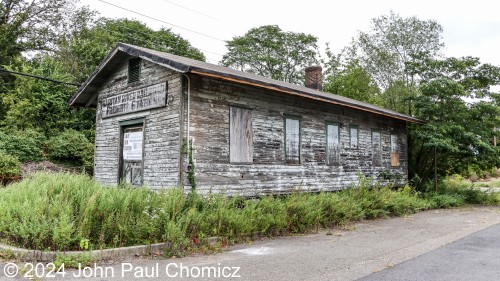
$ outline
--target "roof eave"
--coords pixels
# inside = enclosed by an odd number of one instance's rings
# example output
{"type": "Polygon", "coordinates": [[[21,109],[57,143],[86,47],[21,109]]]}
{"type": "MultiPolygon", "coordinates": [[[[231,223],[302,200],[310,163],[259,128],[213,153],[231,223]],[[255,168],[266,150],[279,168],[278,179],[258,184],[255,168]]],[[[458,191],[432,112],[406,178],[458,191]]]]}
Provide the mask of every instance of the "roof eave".
{"type": "Polygon", "coordinates": [[[363,107],[362,105],[356,105],[332,99],[327,99],[322,97],[316,96],[311,96],[311,93],[298,91],[296,89],[292,89],[284,87],[274,84],[263,83],[263,82],[224,73],[220,73],[215,71],[208,71],[202,68],[192,67],[190,73],[217,78],[233,82],[274,90],[290,94],[321,101],[348,107],[355,109],[389,117],[409,122],[420,124],[425,124],[426,121],[416,118],[402,114],[392,114],[381,110],[377,110],[372,108],[363,107]]]}

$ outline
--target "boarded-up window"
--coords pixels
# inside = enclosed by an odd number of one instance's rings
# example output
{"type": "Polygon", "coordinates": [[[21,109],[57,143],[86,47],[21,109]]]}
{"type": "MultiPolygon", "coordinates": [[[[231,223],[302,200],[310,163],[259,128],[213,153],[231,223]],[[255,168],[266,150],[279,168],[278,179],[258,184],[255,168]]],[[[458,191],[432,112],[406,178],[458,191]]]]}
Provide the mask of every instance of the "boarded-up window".
{"type": "Polygon", "coordinates": [[[330,165],[339,165],[340,159],[340,147],[339,142],[340,138],[339,129],[339,125],[335,124],[327,124],[327,152],[326,150],[327,158],[327,164],[330,165]]]}
{"type": "Polygon", "coordinates": [[[399,145],[399,139],[397,135],[393,134],[391,134],[391,155],[390,153],[391,159],[391,166],[396,167],[400,166],[400,162],[399,145]]]}
{"type": "Polygon", "coordinates": [[[358,127],[351,126],[350,129],[350,147],[353,148],[358,148],[359,142],[358,140],[359,136],[359,131],[358,127]]]}
{"type": "Polygon", "coordinates": [[[141,65],[141,58],[131,58],[130,60],[129,58],[128,69],[128,83],[131,83],[138,82],[140,79],[141,65]]]}
{"type": "Polygon", "coordinates": [[[286,163],[291,164],[300,164],[300,120],[297,118],[285,118],[285,159],[286,163]]]}
{"type": "Polygon", "coordinates": [[[382,166],[382,156],[381,139],[381,135],[379,131],[373,129],[372,134],[372,162],[373,166],[382,166]]]}
{"type": "Polygon", "coordinates": [[[250,109],[246,109],[237,107],[230,107],[230,162],[235,163],[246,163],[253,162],[253,142],[252,119],[252,113],[250,109]]]}

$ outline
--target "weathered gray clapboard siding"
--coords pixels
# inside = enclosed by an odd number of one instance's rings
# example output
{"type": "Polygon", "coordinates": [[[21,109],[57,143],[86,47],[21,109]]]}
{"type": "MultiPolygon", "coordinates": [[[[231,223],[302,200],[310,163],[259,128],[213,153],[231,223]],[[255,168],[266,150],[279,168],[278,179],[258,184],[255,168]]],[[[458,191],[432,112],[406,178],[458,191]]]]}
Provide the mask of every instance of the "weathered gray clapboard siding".
{"type": "Polygon", "coordinates": [[[119,159],[120,121],[145,117],[144,142],[144,169],[143,178],[144,184],[152,188],[170,187],[178,185],[179,141],[179,107],[181,86],[179,73],[170,70],[158,65],[143,60],[140,81],[132,84],[127,84],[127,77],[128,65],[126,59],[123,62],[102,86],[98,91],[98,101],[96,123],[95,175],[96,179],[105,184],[116,185],[119,177],[119,159]],[[103,119],[100,110],[100,106],[102,99],[129,91],[156,84],[162,82],[168,82],[168,106],[127,114],[115,116],[103,119]]]}
{"type": "MultiPolygon", "coordinates": [[[[311,191],[344,189],[358,180],[359,173],[369,177],[377,177],[381,171],[397,172],[403,175],[403,180],[407,180],[406,122],[343,107],[328,105],[302,98],[230,83],[215,79],[191,75],[191,96],[190,133],[193,143],[196,171],[197,189],[202,192],[213,191],[247,195],[288,192],[294,188],[300,188],[311,191]],[[229,110],[231,105],[252,108],[253,138],[253,164],[229,164],[229,145],[230,115],[229,110]],[[284,143],[284,123],[283,114],[301,115],[301,165],[289,165],[285,164],[284,143]],[[340,124],[340,165],[327,165],[326,152],[326,122],[335,122],[340,124]],[[381,132],[382,166],[373,167],[371,132],[376,128],[381,132]],[[395,133],[399,135],[400,159],[401,165],[395,168],[390,165],[390,133],[395,133]],[[359,127],[359,149],[350,149],[349,129],[351,124],[359,127]]],[[[188,183],[185,178],[184,184],[188,183]]]]}

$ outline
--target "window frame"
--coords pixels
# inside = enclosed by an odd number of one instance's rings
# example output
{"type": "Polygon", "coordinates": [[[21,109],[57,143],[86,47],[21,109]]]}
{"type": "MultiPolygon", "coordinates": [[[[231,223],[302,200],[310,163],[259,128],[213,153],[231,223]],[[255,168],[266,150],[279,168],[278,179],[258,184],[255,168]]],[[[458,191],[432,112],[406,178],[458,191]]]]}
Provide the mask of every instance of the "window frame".
{"type": "Polygon", "coordinates": [[[284,143],[284,158],[285,164],[290,165],[301,165],[302,163],[302,156],[301,158],[302,150],[302,116],[298,115],[288,114],[284,113],[283,116],[283,127],[284,137],[283,135],[284,143]],[[287,135],[286,124],[287,120],[293,120],[298,121],[298,161],[297,163],[289,162],[287,159],[287,153],[288,153],[286,148],[287,146],[287,135]]]}
{"type": "Polygon", "coordinates": [[[349,128],[349,147],[352,149],[359,149],[359,144],[360,130],[359,125],[350,125],[349,128]],[[356,129],[357,133],[356,143],[356,147],[353,147],[352,144],[352,129],[356,129]]]}
{"type": "Polygon", "coordinates": [[[395,132],[392,132],[390,135],[390,157],[391,167],[396,168],[400,167],[401,166],[400,159],[400,150],[401,152],[399,141],[400,137],[398,136],[400,135],[395,132]],[[393,154],[396,158],[397,155],[397,165],[394,161],[393,163],[393,154]],[[393,144],[395,144],[396,150],[397,151],[393,152],[393,144]],[[393,142],[393,137],[397,138],[396,139],[394,143],[393,142]]]}
{"type": "MultiPolygon", "coordinates": [[[[118,162],[118,168],[117,183],[124,181],[123,166],[125,162],[123,158],[123,154],[124,136],[125,130],[131,128],[137,128],[142,126],[143,139],[142,142],[142,149],[141,172],[141,182],[140,186],[144,185],[144,173],[145,151],[146,129],[146,120],[145,116],[140,118],[137,118],[126,120],[119,121],[119,138],[118,151],[119,155],[118,162]]],[[[133,186],[139,186],[135,185],[131,184],[133,186]]]]}
{"type": "Polygon", "coordinates": [[[330,166],[339,166],[340,164],[340,160],[341,140],[341,124],[338,122],[325,121],[325,142],[326,140],[325,146],[326,164],[330,166]],[[339,148],[337,163],[330,163],[330,152],[328,148],[328,141],[329,137],[328,128],[330,126],[337,126],[337,130],[338,150],[339,148]]]}
{"type": "Polygon", "coordinates": [[[254,146],[253,142],[254,138],[253,125],[253,112],[252,114],[253,109],[251,108],[246,107],[237,105],[231,105],[233,104],[229,105],[229,158],[229,163],[234,164],[252,164],[253,162],[254,146]],[[250,129],[252,133],[251,136],[251,143],[250,141],[251,146],[249,148],[250,150],[248,154],[252,157],[250,161],[233,161],[231,158],[231,153],[232,149],[231,148],[232,144],[231,140],[232,136],[232,108],[237,108],[241,110],[248,110],[250,113],[250,129]]]}
{"type": "Polygon", "coordinates": [[[372,166],[375,167],[381,167],[383,166],[383,162],[382,151],[383,153],[382,146],[382,134],[380,129],[378,128],[372,128],[371,131],[371,139],[372,159],[372,166]],[[374,141],[374,133],[378,133],[379,135],[379,156],[377,160],[380,162],[376,163],[375,162],[375,149],[373,139],[374,141]]]}

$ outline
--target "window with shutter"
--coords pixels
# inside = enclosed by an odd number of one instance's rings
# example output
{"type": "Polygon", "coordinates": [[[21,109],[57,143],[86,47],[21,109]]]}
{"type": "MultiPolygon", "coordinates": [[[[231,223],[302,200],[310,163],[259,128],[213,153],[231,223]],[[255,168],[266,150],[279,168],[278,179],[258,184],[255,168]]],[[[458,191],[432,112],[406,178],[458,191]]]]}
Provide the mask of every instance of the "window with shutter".
{"type": "Polygon", "coordinates": [[[140,79],[141,65],[141,58],[131,58],[130,60],[129,58],[128,69],[128,83],[131,83],[138,82],[140,79]]]}
{"type": "Polygon", "coordinates": [[[253,162],[253,141],[252,118],[252,113],[250,109],[241,108],[232,106],[230,109],[230,163],[249,163],[253,162]]]}
{"type": "Polygon", "coordinates": [[[300,164],[300,122],[299,118],[294,118],[286,117],[285,120],[285,162],[288,164],[300,164]]]}

